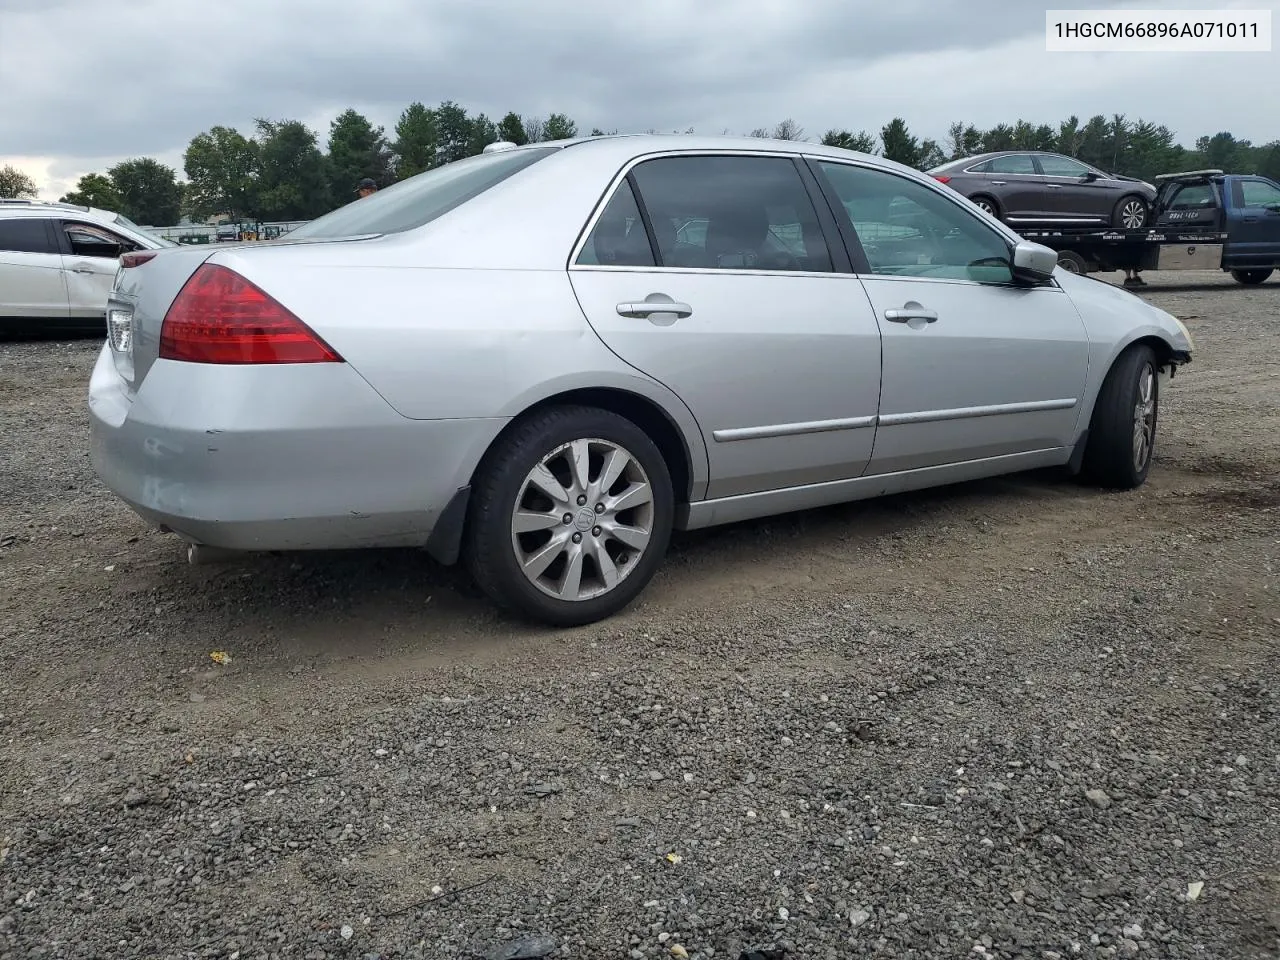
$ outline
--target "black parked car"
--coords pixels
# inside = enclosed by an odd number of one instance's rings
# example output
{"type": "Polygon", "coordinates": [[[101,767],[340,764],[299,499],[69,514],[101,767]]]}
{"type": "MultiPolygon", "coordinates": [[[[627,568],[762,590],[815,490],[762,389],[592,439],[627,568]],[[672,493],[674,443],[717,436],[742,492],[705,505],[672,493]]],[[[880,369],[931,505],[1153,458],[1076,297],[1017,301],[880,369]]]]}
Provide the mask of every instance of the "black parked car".
{"type": "Polygon", "coordinates": [[[1065,155],[1033,151],[1003,151],[983,154],[946,163],[927,172],[1016,229],[1020,225],[1059,224],[1065,226],[1109,225],[1125,229],[1146,228],[1157,192],[1154,186],[1138,179],[1108,173],[1065,155]]]}

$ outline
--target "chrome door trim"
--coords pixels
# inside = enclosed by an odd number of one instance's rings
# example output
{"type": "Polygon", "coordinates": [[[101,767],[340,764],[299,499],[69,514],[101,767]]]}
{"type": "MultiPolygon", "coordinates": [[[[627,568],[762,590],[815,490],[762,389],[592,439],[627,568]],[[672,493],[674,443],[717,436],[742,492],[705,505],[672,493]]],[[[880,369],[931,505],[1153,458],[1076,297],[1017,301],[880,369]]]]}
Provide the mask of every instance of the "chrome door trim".
{"type": "Polygon", "coordinates": [[[1076,398],[1062,398],[1050,400],[1021,402],[941,410],[930,410],[905,413],[881,415],[877,418],[879,425],[887,426],[945,421],[1005,415],[1069,409],[1075,407],[1078,402],[1076,398]]]}
{"type": "Polygon", "coordinates": [[[713,430],[713,438],[718,442],[732,442],[744,440],[761,439],[875,427],[878,417],[871,416],[783,424],[713,430]]]}

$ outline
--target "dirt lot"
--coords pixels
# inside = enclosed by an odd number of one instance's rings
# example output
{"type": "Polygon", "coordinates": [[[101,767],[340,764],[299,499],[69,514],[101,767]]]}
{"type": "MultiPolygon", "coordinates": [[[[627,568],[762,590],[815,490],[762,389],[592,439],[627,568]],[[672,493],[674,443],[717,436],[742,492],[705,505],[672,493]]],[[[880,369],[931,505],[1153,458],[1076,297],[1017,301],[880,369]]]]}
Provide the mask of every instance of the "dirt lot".
{"type": "Polygon", "coordinates": [[[1153,281],[1145,296],[1189,322],[1199,354],[1164,395],[1156,464],[1146,487],[1125,496],[1083,489],[1054,475],[1021,476],[683,536],[642,604],[605,625],[556,634],[503,621],[460,577],[411,552],[264,558],[242,566],[189,568],[173,539],[148,530],[98,486],[87,461],[85,390],[96,343],[0,344],[0,958],[542,956],[538,936],[561,957],[737,957],[746,948],[786,948],[789,957],[1264,957],[1280,952],[1280,283],[1246,291],[1212,274],[1153,281]]]}

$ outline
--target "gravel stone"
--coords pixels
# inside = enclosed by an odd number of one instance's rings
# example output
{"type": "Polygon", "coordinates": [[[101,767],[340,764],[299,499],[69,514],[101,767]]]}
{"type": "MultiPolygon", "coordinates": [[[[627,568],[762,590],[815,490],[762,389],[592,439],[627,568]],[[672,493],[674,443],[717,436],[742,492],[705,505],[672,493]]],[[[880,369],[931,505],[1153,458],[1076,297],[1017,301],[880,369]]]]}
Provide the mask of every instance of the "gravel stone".
{"type": "Polygon", "coordinates": [[[96,481],[88,460],[85,388],[100,342],[0,343],[0,959],[45,960],[238,960],[486,958],[486,951],[541,940],[547,957],[671,957],[676,944],[697,960],[957,957],[1259,959],[1280,954],[1280,631],[1280,378],[1275,282],[1247,289],[1217,275],[1150,275],[1143,297],[1187,320],[1198,355],[1163,391],[1156,462],[1145,487],[1117,494],[1038,472],[676,536],[663,572],[634,607],[605,623],[570,631],[536,630],[503,618],[456,571],[411,550],[264,556],[223,567],[187,567],[175,538],[150,530],[96,481]]]}

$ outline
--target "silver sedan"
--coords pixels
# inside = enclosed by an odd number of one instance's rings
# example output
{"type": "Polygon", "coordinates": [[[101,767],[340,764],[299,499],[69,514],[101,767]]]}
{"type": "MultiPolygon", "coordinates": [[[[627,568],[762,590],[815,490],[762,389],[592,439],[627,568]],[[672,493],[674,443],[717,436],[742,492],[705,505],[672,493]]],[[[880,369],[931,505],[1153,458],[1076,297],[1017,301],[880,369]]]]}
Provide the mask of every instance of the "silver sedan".
{"type": "Polygon", "coordinates": [[[695,137],[615,136],[514,147],[508,144],[406,180],[301,227],[280,242],[137,252],[123,256],[108,306],[109,334],[90,381],[93,465],[104,482],[146,520],[181,537],[194,560],[216,552],[422,546],[444,564],[463,559],[488,595],[517,614],[557,626],[609,617],[636,598],[657,571],[672,532],[1052,465],[1116,489],[1142,485],[1152,462],[1161,386],[1193,349],[1178,319],[1111,285],[1058,271],[1054,252],[1026,241],[930,177],[882,159],[806,143],[695,137]]]}

